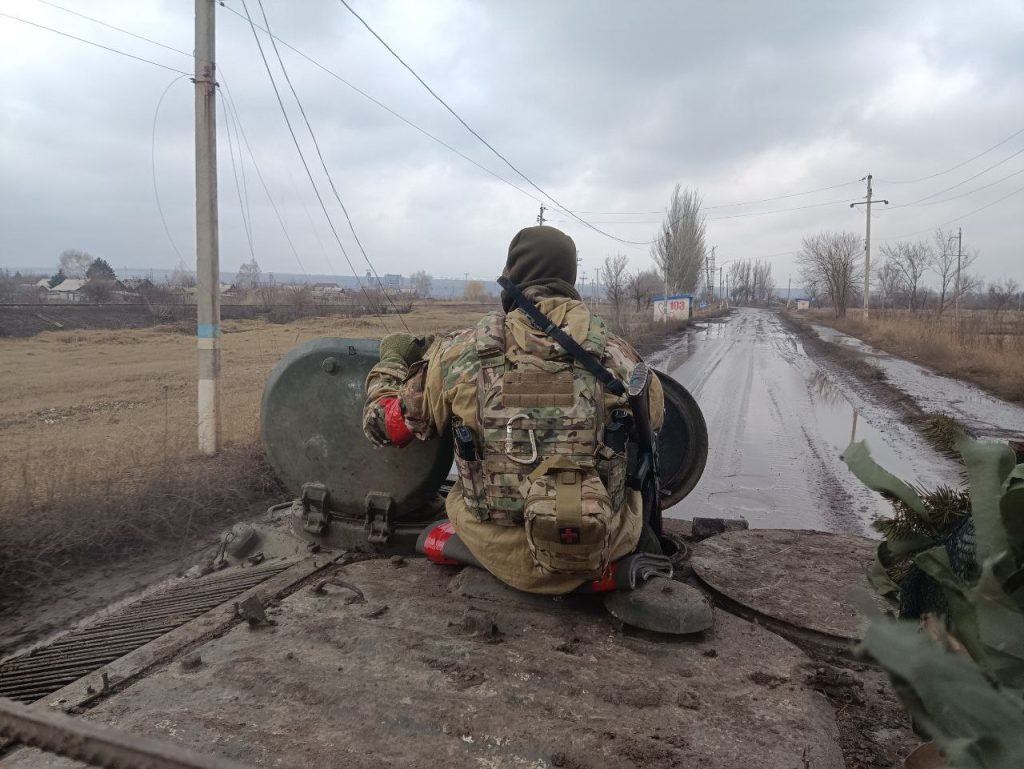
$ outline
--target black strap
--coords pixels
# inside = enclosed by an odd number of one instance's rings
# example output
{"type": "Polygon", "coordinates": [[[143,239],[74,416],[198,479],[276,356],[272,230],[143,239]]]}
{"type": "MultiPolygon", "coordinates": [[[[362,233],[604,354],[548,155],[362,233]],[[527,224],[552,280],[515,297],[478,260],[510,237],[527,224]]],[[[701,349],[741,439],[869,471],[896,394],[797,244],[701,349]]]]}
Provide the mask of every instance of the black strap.
{"type": "Polygon", "coordinates": [[[617,378],[593,356],[557,326],[507,277],[501,276],[497,281],[509,294],[532,321],[537,328],[556,341],[559,345],[603,384],[610,393],[619,396],[624,395],[626,391],[625,385],[617,378]]]}

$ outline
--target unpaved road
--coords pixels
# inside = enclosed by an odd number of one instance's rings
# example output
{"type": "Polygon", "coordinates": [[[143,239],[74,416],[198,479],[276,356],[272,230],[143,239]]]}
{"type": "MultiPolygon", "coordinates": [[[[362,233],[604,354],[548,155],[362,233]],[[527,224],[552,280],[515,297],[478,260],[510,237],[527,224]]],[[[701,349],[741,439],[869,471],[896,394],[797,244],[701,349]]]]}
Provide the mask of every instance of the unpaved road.
{"type": "Polygon", "coordinates": [[[890,510],[887,502],[861,486],[839,458],[851,440],[866,440],[876,460],[900,477],[925,486],[957,482],[958,472],[952,461],[935,453],[911,428],[903,424],[896,409],[867,395],[844,371],[810,360],[799,338],[787,329],[773,312],[740,307],[726,319],[699,327],[653,362],[689,389],[704,411],[710,438],[710,452],[703,478],[691,495],[666,513],[677,517],[707,516],[746,518],[752,527],[791,527],[868,534],[871,519],[890,510]]]}

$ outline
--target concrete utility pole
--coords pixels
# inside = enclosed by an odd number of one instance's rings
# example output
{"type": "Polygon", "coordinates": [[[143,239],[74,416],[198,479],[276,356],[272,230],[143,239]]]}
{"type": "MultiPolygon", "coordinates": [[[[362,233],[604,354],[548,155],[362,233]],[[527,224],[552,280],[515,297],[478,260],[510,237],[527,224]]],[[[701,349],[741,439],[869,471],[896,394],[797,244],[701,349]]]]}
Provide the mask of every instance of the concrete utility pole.
{"type": "Polygon", "coordinates": [[[786,308],[788,309],[790,305],[791,289],[791,273],[787,280],[787,295],[786,308]]]}
{"type": "Polygon", "coordinates": [[[539,226],[543,226],[545,221],[544,213],[546,209],[545,205],[541,203],[539,213],[537,218],[537,222],[539,226]]]}
{"type": "Polygon", "coordinates": [[[719,278],[719,299],[721,299],[723,290],[723,265],[718,266],[719,278]]]}
{"type": "MultiPolygon", "coordinates": [[[[871,224],[872,186],[871,188],[872,174],[866,175],[867,188],[866,201],[862,202],[851,203],[849,207],[853,208],[857,205],[866,204],[866,210],[865,263],[864,268],[864,300],[863,307],[865,320],[869,317],[870,268],[870,246],[871,224]]],[[[882,200],[881,203],[888,205],[889,200],[882,200]]]]}
{"type": "Polygon", "coordinates": [[[221,419],[219,391],[220,369],[220,304],[216,140],[215,0],[195,0],[195,133],[196,179],[197,278],[198,417],[198,434],[199,450],[206,455],[217,454],[220,446],[221,419]]]}

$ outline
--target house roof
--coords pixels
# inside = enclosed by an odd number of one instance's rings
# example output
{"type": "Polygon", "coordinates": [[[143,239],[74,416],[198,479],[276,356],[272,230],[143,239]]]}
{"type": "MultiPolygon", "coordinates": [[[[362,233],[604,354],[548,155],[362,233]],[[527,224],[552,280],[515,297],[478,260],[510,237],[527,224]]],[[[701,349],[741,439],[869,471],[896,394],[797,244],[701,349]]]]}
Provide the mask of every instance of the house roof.
{"type": "Polygon", "coordinates": [[[88,281],[84,279],[67,278],[55,287],[49,290],[64,292],[74,292],[80,290],[88,281]]]}

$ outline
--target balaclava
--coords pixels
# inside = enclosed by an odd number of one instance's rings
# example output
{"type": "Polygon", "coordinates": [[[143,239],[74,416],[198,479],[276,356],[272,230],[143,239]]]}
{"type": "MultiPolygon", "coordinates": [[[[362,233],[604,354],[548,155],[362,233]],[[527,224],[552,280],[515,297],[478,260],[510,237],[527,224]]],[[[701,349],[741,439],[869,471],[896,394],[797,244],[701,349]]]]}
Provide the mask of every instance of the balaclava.
{"type": "MultiPolygon", "coordinates": [[[[509,247],[507,260],[501,276],[510,278],[521,290],[535,289],[528,294],[539,296],[554,295],[579,300],[580,296],[574,287],[577,274],[577,251],[573,240],[557,228],[546,226],[535,226],[522,229],[512,240],[509,247]]],[[[508,313],[516,306],[514,300],[503,291],[501,296],[502,306],[508,313]]]]}

